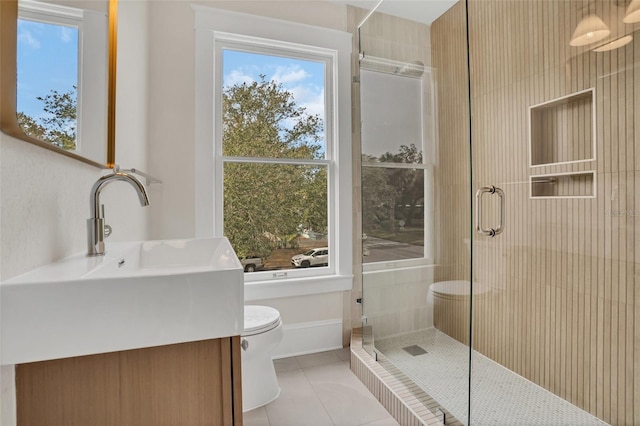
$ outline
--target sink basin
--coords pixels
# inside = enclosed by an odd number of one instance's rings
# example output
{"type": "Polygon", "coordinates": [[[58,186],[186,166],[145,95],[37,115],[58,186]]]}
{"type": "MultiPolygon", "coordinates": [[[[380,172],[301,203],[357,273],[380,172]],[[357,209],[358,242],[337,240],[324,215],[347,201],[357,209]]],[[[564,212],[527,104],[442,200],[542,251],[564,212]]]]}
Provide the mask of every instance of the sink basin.
{"type": "Polygon", "coordinates": [[[164,345],[238,335],[243,331],[243,268],[226,238],[127,242],[107,244],[107,252],[104,256],[88,257],[82,252],[4,282],[0,286],[2,338],[0,362],[5,365],[164,345]]]}

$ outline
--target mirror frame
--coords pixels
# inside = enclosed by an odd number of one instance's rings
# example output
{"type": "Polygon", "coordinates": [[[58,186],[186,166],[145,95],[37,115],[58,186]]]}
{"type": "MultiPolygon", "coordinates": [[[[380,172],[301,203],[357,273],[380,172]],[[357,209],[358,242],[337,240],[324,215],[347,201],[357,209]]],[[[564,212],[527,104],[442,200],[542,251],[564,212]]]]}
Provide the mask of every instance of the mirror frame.
{"type": "Polygon", "coordinates": [[[113,168],[115,164],[115,122],[116,100],[117,38],[117,12],[118,0],[109,0],[108,47],[108,58],[107,83],[108,87],[107,100],[107,128],[106,165],[60,148],[36,138],[26,135],[20,127],[17,118],[17,63],[16,59],[17,47],[18,0],[0,0],[0,130],[6,134],[20,140],[31,143],[80,161],[101,168],[113,168]]]}

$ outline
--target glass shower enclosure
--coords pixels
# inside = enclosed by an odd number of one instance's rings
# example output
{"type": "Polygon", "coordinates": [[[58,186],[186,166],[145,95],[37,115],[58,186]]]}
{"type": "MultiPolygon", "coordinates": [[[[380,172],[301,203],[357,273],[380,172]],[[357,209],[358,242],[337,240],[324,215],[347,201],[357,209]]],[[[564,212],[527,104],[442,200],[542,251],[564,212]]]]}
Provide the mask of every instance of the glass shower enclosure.
{"type": "Polygon", "coordinates": [[[525,425],[640,424],[640,225],[636,197],[640,192],[640,74],[640,0],[556,0],[421,2],[384,1],[364,18],[359,29],[359,66],[363,249],[363,345],[392,374],[414,383],[414,395],[447,424],[525,425]]]}

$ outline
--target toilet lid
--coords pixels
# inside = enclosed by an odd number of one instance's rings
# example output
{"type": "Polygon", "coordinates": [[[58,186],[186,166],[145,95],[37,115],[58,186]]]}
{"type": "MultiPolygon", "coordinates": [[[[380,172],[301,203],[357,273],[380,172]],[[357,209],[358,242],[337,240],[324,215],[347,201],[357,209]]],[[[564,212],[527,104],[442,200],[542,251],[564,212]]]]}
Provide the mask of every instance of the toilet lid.
{"type": "Polygon", "coordinates": [[[244,308],[244,330],[243,335],[251,335],[265,332],[277,327],[280,323],[280,315],[279,311],[271,307],[266,306],[246,305],[244,308]]]}

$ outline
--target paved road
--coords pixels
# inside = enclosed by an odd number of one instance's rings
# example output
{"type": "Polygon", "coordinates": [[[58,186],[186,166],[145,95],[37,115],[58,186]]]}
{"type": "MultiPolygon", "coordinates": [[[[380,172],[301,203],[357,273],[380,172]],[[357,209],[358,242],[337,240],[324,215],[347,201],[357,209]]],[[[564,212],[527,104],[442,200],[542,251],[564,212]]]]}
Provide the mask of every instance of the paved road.
{"type": "Polygon", "coordinates": [[[366,263],[386,261],[399,260],[405,259],[420,258],[424,256],[424,250],[423,246],[414,245],[387,240],[369,236],[364,242],[364,247],[369,249],[369,255],[365,256],[363,260],[366,263]]]}

